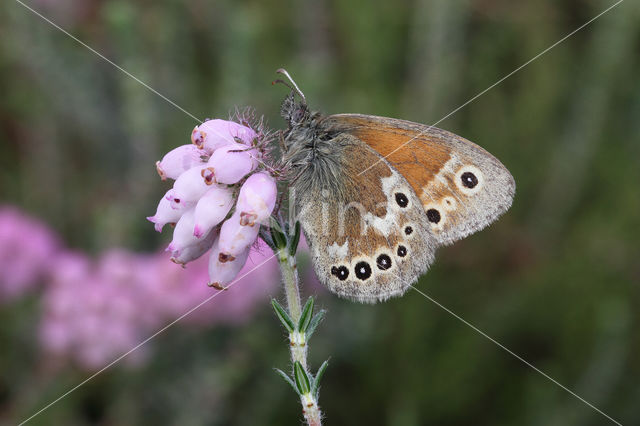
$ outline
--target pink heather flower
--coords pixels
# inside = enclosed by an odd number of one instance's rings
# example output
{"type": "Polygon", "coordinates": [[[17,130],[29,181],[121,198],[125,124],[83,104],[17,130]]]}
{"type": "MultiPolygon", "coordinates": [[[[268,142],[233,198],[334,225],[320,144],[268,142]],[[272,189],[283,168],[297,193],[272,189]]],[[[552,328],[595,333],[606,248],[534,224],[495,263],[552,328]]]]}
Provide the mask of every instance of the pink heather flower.
{"type": "Polygon", "coordinates": [[[214,186],[207,191],[199,200],[195,208],[195,225],[193,231],[194,236],[199,238],[221,222],[227,215],[233,205],[233,190],[219,186],[214,186]]]}
{"type": "Polygon", "coordinates": [[[236,210],[241,212],[241,224],[247,224],[252,226],[255,223],[264,223],[270,216],[275,206],[277,194],[277,187],[274,179],[266,173],[260,172],[250,176],[243,185],[240,191],[237,203],[236,210]]]}
{"type": "Polygon", "coordinates": [[[233,143],[219,148],[212,154],[207,164],[213,168],[216,182],[226,184],[235,184],[253,170],[258,164],[256,159],[257,155],[257,151],[253,149],[249,149],[245,146],[237,143],[233,143]]]}
{"type": "Polygon", "coordinates": [[[251,145],[258,136],[254,130],[235,122],[217,119],[206,121],[200,125],[195,127],[191,136],[192,143],[199,148],[211,153],[221,147],[232,143],[239,142],[251,145]]]}
{"type": "Polygon", "coordinates": [[[236,257],[240,255],[246,248],[250,247],[257,238],[260,226],[259,224],[249,225],[242,225],[241,222],[242,219],[240,211],[236,210],[232,217],[223,223],[221,228],[218,246],[220,253],[227,256],[236,257]]]}
{"type": "Polygon", "coordinates": [[[184,172],[198,165],[203,164],[208,156],[206,152],[198,148],[192,144],[188,144],[177,147],[165,155],[161,161],[156,162],[156,166],[158,173],[163,180],[169,178],[175,180],[184,172]]]}
{"type": "Polygon", "coordinates": [[[244,250],[235,256],[230,256],[219,251],[219,243],[217,240],[213,246],[209,258],[209,265],[208,269],[209,277],[209,286],[219,288],[228,284],[231,283],[245,264],[249,255],[250,247],[245,248],[244,250]]]}
{"type": "Polygon", "coordinates": [[[154,216],[147,217],[147,220],[155,224],[155,230],[160,233],[165,224],[174,224],[179,220],[186,208],[187,203],[175,202],[174,194],[174,190],[170,189],[161,199],[158,205],[156,212],[154,216]]]}
{"type": "Polygon", "coordinates": [[[180,250],[172,253],[171,261],[180,265],[184,265],[200,257],[210,249],[218,236],[217,228],[208,232],[204,238],[197,237],[198,239],[195,243],[185,246],[180,250]]]}
{"type": "Polygon", "coordinates": [[[195,202],[203,195],[216,183],[213,168],[209,166],[205,165],[203,166],[197,166],[190,169],[180,175],[175,182],[173,188],[174,189],[173,198],[180,200],[177,202],[195,202]]]}
{"type": "Polygon", "coordinates": [[[42,223],[24,214],[15,208],[6,206],[0,206],[0,300],[16,298],[33,289],[48,271],[59,248],[58,240],[50,230],[42,223]]]}
{"type": "Polygon", "coordinates": [[[193,246],[203,243],[202,240],[194,235],[195,219],[195,209],[193,208],[185,212],[177,223],[173,233],[173,238],[166,250],[171,252],[173,258],[180,259],[181,257],[182,251],[193,246]]]}
{"type": "Polygon", "coordinates": [[[169,200],[171,208],[178,210],[182,213],[191,208],[195,206],[196,202],[194,201],[190,201],[186,200],[175,195],[175,191],[173,188],[165,194],[165,199],[169,200]]]}

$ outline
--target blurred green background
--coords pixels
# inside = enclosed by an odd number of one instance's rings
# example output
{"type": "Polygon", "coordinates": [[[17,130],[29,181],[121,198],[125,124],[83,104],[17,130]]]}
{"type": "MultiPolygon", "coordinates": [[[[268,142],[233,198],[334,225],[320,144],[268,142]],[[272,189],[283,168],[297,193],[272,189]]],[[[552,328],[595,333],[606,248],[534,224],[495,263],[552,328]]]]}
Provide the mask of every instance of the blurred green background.
{"type": "MultiPolygon", "coordinates": [[[[640,243],[640,5],[632,0],[626,1],[438,125],[478,143],[501,160],[515,176],[517,192],[512,209],[492,227],[439,252],[436,263],[416,286],[623,424],[640,424],[640,352],[639,325],[640,243]]],[[[271,85],[276,68],[287,67],[314,107],[328,113],[359,112],[432,124],[614,3],[600,0],[444,0],[399,2],[316,0],[219,1],[25,0],[25,2],[197,117],[225,117],[237,106],[252,105],[274,129],[285,125],[277,114],[286,89],[271,85]]],[[[166,187],[157,178],[153,163],[174,146],[187,143],[195,121],[13,0],[0,5],[0,192],[3,203],[15,204],[54,227],[69,247],[96,254],[115,246],[148,253],[169,241],[146,221],[166,187]]],[[[416,292],[374,307],[358,305],[306,286],[329,313],[311,341],[310,361],[313,370],[330,357],[319,400],[328,425],[612,425],[608,420],[416,292]]],[[[300,425],[299,400],[271,367],[288,368],[288,351],[283,333],[266,300],[251,323],[200,330],[172,329],[153,340],[154,353],[147,363],[132,370],[116,365],[32,420],[29,424],[168,425],[300,425]]],[[[38,317],[37,301],[0,307],[0,422],[17,423],[90,375],[72,366],[44,379],[35,373],[41,360],[33,327],[38,317]]]]}

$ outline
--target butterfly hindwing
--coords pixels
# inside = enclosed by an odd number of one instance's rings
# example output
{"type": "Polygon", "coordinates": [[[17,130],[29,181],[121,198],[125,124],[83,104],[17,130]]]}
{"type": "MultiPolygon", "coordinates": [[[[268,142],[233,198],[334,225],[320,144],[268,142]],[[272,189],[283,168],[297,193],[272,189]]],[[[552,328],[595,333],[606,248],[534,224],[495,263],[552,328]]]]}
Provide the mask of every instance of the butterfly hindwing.
{"type": "Polygon", "coordinates": [[[364,302],[375,302],[403,294],[411,283],[427,270],[434,257],[434,252],[437,245],[421,202],[408,182],[399,172],[376,152],[355,136],[347,134],[338,134],[331,143],[333,147],[341,147],[335,154],[335,166],[338,172],[332,173],[337,181],[328,189],[315,185],[307,186],[302,194],[297,194],[298,216],[310,247],[316,272],[320,280],[331,290],[341,296],[364,302]],[[374,164],[369,173],[359,174],[364,164],[374,164]]]}
{"type": "MultiPolygon", "coordinates": [[[[509,171],[493,156],[477,145],[452,133],[433,127],[396,119],[355,114],[340,114],[325,117],[323,125],[336,131],[351,135],[361,140],[387,160],[408,182],[419,198],[427,218],[429,226],[439,245],[449,244],[483,228],[495,220],[510,207],[515,191],[515,183],[509,171]]],[[[362,161],[359,166],[364,176],[372,172],[370,165],[362,161]]]]}

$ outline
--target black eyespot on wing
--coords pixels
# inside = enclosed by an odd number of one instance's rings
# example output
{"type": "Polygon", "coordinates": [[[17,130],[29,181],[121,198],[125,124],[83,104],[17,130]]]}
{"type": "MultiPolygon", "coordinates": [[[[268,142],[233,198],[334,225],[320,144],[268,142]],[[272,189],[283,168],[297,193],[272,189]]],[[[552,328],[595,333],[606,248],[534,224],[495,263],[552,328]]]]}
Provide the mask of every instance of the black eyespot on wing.
{"type": "Polygon", "coordinates": [[[335,276],[340,280],[343,281],[347,279],[349,274],[349,271],[347,267],[343,266],[338,266],[340,267],[333,266],[331,269],[331,274],[335,276]]]}
{"type": "Polygon", "coordinates": [[[478,178],[471,172],[464,172],[460,177],[463,186],[464,186],[470,189],[474,188],[478,183],[478,178]]]}
{"type": "Polygon", "coordinates": [[[413,228],[410,226],[406,226],[404,230],[405,234],[408,235],[412,234],[413,232],[413,228]]]}
{"type": "Polygon", "coordinates": [[[399,193],[395,193],[395,199],[398,205],[402,208],[406,207],[408,205],[409,201],[407,197],[404,193],[398,192],[399,193]]]}
{"type": "Polygon", "coordinates": [[[361,280],[365,280],[371,276],[372,272],[370,265],[367,262],[363,261],[359,261],[355,266],[355,276],[361,280]]]}
{"type": "Polygon", "coordinates": [[[382,254],[377,257],[376,262],[377,267],[381,270],[386,270],[390,268],[391,268],[392,264],[391,258],[386,254],[382,254]]]}
{"type": "Polygon", "coordinates": [[[397,247],[397,255],[401,257],[405,257],[407,254],[407,249],[405,246],[401,245],[397,247]]]}
{"type": "Polygon", "coordinates": [[[433,209],[428,209],[426,213],[429,221],[436,224],[440,222],[441,218],[440,212],[438,210],[431,208],[433,209]]]}

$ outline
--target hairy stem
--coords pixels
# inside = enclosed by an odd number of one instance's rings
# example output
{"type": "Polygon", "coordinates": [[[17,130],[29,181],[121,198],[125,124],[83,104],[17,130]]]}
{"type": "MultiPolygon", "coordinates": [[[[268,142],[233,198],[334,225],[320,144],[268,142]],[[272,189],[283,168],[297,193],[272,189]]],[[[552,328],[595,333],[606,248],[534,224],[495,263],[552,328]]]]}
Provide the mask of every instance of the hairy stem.
{"type": "MultiPolygon", "coordinates": [[[[297,324],[300,320],[302,309],[299,288],[299,279],[295,255],[290,255],[288,247],[281,249],[278,253],[279,263],[284,283],[287,307],[291,319],[297,324]]],[[[292,365],[293,366],[297,360],[308,374],[307,361],[307,344],[305,335],[294,331],[290,336],[290,346],[292,365]]],[[[316,399],[310,395],[301,395],[302,411],[308,426],[321,426],[321,413],[316,399]]]]}

